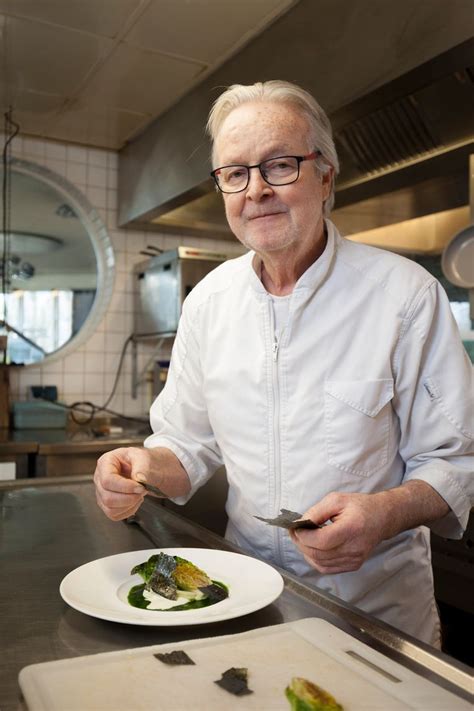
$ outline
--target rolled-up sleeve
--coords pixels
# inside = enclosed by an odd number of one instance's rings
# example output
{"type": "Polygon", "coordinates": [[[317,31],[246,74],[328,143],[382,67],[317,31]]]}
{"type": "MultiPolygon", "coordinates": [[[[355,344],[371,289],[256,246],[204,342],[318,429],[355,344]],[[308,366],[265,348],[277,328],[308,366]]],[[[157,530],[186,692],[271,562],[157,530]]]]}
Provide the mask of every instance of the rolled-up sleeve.
{"type": "Polygon", "coordinates": [[[401,436],[400,453],[406,465],[404,481],[423,480],[435,489],[451,508],[450,513],[430,526],[433,531],[445,537],[460,538],[466,526],[471,507],[474,503],[473,369],[465,350],[445,292],[438,282],[433,281],[425,285],[412,304],[407,314],[396,351],[395,361],[396,389],[394,404],[400,423],[401,436]]]}
{"type": "Polygon", "coordinates": [[[191,490],[187,496],[174,499],[176,503],[183,504],[187,502],[198,488],[205,483],[222,463],[222,458],[209,421],[205,396],[203,390],[203,376],[200,363],[199,342],[195,329],[198,320],[196,309],[190,307],[189,302],[185,302],[172,352],[172,356],[166,384],[163,390],[153,403],[150,410],[150,421],[153,432],[144,442],[146,448],[165,447],[172,451],[180,461],[188,474],[191,484],[191,490]]]}

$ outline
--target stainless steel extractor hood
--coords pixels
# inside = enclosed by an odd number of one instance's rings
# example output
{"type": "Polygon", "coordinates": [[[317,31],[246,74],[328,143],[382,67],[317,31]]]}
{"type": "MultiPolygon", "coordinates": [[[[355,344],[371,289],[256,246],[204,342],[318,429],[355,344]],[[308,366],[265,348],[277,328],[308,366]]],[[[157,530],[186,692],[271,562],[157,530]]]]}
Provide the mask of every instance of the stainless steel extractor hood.
{"type": "MultiPolygon", "coordinates": [[[[121,152],[119,174],[120,224],[163,231],[232,238],[226,223],[221,199],[209,178],[209,143],[204,134],[204,125],[210,102],[221,92],[219,88],[237,81],[245,83],[277,76],[294,80],[313,92],[329,110],[341,163],[341,172],[337,183],[335,219],[343,223],[345,231],[356,232],[468,204],[468,159],[474,148],[474,39],[468,39],[342,106],[332,106],[320,96],[329,93],[330,81],[321,79],[320,67],[308,67],[308,51],[299,51],[297,42],[285,56],[285,63],[271,51],[284,34],[298,33],[306,50],[307,27],[318,18],[317,3],[303,1],[266,31],[157,121],[139,138],[121,152]],[[255,66],[262,69],[256,74],[255,66]]],[[[350,59],[346,57],[334,71],[333,83],[342,69],[351,72],[350,59]]]]}

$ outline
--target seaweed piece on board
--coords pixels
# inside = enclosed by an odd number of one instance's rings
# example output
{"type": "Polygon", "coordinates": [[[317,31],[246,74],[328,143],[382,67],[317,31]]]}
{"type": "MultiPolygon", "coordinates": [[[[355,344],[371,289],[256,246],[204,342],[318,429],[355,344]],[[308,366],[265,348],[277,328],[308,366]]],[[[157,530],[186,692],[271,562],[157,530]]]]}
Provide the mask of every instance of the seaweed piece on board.
{"type": "Polygon", "coordinates": [[[230,693],[239,696],[241,696],[253,693],[253,690],[249,689],[247,680],[248,674],[247,668],[236,668],[232,667],[222,673],[221,679],[215,681],[215,683],[230,693]]]}
{"type": "Polygon", "coordinates": [[[309,519],[302,519],[302,514],[285,509],[281,509],[279,515],[274,518],[265,518],[258,516],[254,516],[255,518],[264,522],[270,525],[281,527],[287,529],[293,529],[306,528],[311,529],[322,527],[309,519]]]}
{"type": "Polygon", "coordinates": [[[162,662],[169,665],[195,665],[195,662],[189,657],[187,653],[181,650],[175,650],[168,653],[157,653],[153,655],[156,658],[162,662]]]}

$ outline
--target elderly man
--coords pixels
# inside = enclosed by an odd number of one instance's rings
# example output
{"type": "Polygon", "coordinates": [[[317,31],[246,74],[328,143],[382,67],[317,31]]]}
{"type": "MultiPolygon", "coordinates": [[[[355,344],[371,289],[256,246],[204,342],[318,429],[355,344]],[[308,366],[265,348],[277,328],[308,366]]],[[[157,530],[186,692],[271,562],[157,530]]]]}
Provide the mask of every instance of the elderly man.
{"type": "Polygon", "coordinates": [[[152,434],[141,449],[119,449],[100,458],[95,475],[98,503],[110,518],[117,520],[136,512],[146,491],[136,482],[146,480],[182,504],[224,463],[229,481],[227,537],[248,552],[272,562],[428,643],[439,644],[439,622],[434,598],[428,526],[445,537],[461,537],[469,515],[472,492],[472,430],[469,395],[472,371],[440,283],[416,264],[399,256],[344,240],[326,217],[331,209],[338,163],[328,118],[310,94],[290,83],[276,81],[231,87],[217,99],[207,124],[213,141],[213,176],[223,196],[229,226],[249,252],[220,266],[197,285],[184,304],[166,388],[151,407],[152,434]],[[325,527],[290,534],[254,518],[276,516],[281,508],[298,511],[325,527]]]}

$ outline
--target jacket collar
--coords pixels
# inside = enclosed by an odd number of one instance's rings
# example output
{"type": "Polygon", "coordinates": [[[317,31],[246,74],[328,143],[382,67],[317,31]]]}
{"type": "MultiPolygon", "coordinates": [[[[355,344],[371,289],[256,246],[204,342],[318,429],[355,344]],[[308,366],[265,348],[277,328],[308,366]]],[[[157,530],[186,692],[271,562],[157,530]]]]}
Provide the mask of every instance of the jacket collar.
{"type": "MultiPolygon", "coordinates": [[[[306,290],[312,293],[317,290],[327,277],[331,269],[336,253],[338,244],[341,238],[334,224],[329,220],[325,218],[325,223],[327,231],[327,242],[324,251],[320,256],[302,275],[298,280],[292,293],[300,292],[302,296],[306,290]]],[[[259,298],[263,298],[269,295],[260,279],[261,260],[255,252],[251,251],[248,255],[250,270],[249,279],[251,287],[259,298]]]]}

